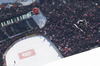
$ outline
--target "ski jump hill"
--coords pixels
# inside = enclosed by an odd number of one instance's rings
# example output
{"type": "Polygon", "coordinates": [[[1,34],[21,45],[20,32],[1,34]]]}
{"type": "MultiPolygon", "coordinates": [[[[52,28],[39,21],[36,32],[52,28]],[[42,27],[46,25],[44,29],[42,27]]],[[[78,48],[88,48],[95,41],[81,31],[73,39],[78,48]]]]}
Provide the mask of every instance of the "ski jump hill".
{"type": "Polygon", "coordinates": [[[4,58],[5,56],[6,65],[9,66],[29,66],[27,65],[34,66],[32,65],[37,66],[41,66],[54,61],[62,58],[62,56],[58,51],[57,49],[52,42],[51,42],[43,36],[38,35],[38,36],[29,37],[25,38],[22,39],[17,41],[10,47],[9,48],[5,53],[4,58]]]}

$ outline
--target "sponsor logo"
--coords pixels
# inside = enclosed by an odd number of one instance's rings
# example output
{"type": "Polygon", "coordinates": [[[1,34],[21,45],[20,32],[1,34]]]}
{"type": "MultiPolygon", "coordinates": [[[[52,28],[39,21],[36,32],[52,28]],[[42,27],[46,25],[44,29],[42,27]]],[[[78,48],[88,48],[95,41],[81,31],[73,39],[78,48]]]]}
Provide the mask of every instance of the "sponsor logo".
{"type": "Polygon", "coordinates": [[[19,58],[19,59],[23,59],[36,55],[34,49],[33,49],[26,51],[18,54],[19,58]]]}

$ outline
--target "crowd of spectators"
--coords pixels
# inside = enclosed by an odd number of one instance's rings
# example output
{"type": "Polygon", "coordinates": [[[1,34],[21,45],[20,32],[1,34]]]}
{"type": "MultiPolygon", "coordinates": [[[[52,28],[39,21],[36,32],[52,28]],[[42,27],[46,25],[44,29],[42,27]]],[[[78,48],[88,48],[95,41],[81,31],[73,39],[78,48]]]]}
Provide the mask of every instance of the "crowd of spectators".
{"type": "MultiPolygon", "coordinates": [[[[11,44],[15,41],[27,35],[32,34],[43,35],[50,39],[55,45],[64,57],[65,57],[81,52],[91,49],[95,47],[100,46],[100,15],[99,0],[98,1],[94,0],[43,0],[43,1],[41,0],[42,3],[40,4],[35,5],[41,10],[46,17],[47,18],[47,22],[44,28],[40,29],[37,26],[35,29],[20,35],[21,36],[13,37],[12,39],[8,39],[7,41],[0,44],[0,61],[2,61],[2,55],[10,45],[11,44]],[[81,20],[85,20],[85,23],[84,21],[77,23],[81,20]]],[[[30,11],[33,8],[30,6],[25,6],[22,10],[16,10],[18,9],[17,8],[12,8],[12,10],[15,9],[15,12],[13,13],[6,9],[2,9],[0,12],[1,16],[0,15],[0,20],[2,21],[6,19],[10,19],[12,17],[8,17],[7,15],[17,13],[17,11],[21,14],[24,12],[29,12],[27,11],[22,11],[25,10],[29,10],[26,8],[27,9],[23,9],[26,7],[28,7],[30,11]],[[4,10],[3,14],[1,11],[3,11],[4,10]],[[6,11],[8,12],[5,12],[6,11]],[[5,18],[2,18],[3,17],[5,18]]],[[[0,65],[4,63],[0,62],[0,65]]],[[[14,17],[14,16],[15,15],[11,16],[14,17]]],[[[16,15],[17,16],[20,14],[16,15]]],[[[19,9],[20,9],[19,7],[18,8],[19,9]]]]}
{"type": "Polygon", "coordinates": [[[46,25],[46,26],[40,31],[45,33],[46,31],[46,36],[49,37],[50,37],[50,39],[58,48],[62,55],[66,57],[67,56],[71,55],[88,50],[92,48],[100,45],[100,8],[98,8],[100,2],[99,2],[92,0],[56,0],[58,1],[54,0],[50,0],[50,2],[47,0],[45,0],[44,5],[43,3],[40,7],[41,10],[47,18],[48,21],[46,25]],[[82,23],[78,23],[79,20],[86,20],[86,24],[84,21],[82,23]],[[76,25],[78,26],[75,26],[76,25]]]}
{"type": "Polygon", "coordinates": [[[15,6],[17,7],[13,6],[9,8],[3,7],[5,8],[1,8],[0,13],[0,22],[8,20],[16,17],[24,14],[27,13],[32,10],[32,7],[36,7],[32,4],[31,5],[25,6],[23,8],[23,5],[15,6]]]}

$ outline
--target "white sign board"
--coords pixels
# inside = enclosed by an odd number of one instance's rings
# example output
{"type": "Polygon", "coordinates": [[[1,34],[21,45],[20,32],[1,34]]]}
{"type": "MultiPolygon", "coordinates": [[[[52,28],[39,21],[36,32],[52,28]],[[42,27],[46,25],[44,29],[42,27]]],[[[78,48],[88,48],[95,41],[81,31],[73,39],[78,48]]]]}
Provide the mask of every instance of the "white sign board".
{"type": "Polygon", "coordinates": [[[44,16],[40,10],[39,9],[39,14],[34,15],[32,16],[34,20],[40,28],[43,28],[45,25],[47,21],[46,17],[44,16]]]}

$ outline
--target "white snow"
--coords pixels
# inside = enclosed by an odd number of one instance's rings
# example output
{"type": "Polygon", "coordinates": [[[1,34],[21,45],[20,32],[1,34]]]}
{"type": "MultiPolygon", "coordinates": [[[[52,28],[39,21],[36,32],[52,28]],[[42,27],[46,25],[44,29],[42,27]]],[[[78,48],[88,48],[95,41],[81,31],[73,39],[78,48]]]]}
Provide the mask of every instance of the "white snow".
{"type": "MultiPolygon", "coordinates": [[[[0,0],[0,4],[5,3],[12,3],[17,1],[21,2],[21,0],[0,0]]],[[[23,4],[26,5],[27,5],[35,1],[36,0],[23,0],[23,4]]]]}
{"type": "Polygon", "coordinates": [[[20,41],[14,45],[13,45],[11,49],[9,49],[6,55],[6,60],[7,66],[42,66],[43,65],[51,62],[62,58],[58,51],[55,49],[53,44],[44,37],[42,36],[33,36],[35,37],[31,37],[27,39],[25,39],[21,41],[20,41]],[[20,59],[18,54],[26,51],[30,50],[33,49],[34,49],[35,53],[35,55],[33,55],[33,56],[22,59],[20,59]]]}
{"type": "Polygon", "coordinates": [[[68,57],[65,58],[60,60],[55,61],[51,63],[49,63],[43,66],[100,66],[100,47],[94,49],[81,53],[68,57]]]}

